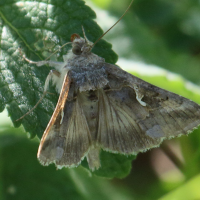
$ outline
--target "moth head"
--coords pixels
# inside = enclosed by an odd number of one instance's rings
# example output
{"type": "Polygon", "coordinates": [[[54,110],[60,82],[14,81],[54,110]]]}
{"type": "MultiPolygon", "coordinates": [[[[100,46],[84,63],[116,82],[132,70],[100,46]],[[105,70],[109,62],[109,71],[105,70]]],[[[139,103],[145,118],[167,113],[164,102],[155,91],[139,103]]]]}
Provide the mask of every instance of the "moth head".
{"type": "Polygon", "coordinates": [[[86,53],[90,52],[93,46],[93,43],[88,40],[85,34],[83,27],[82,26],[84,38],[81,37],[77,34],[76,33],[71,35],[72,48],[72,52],[76,55],[86,54],[86,53]]]}
{"type": "Polygon", "coordinates": [[[72,52],[76,55],[86,54],[89,53],[96,43],[108,32],[121,20],[130,8],[133,2],[133,0],[132,0],[126,11],[124,13],[115,24],[104,33],[93,43],[88,40],[85,34],[85,32],[83,26],[82,27],[84,38],[81,38],[78,34],[74,34],[71,36],[72,48],[72,52]]]}

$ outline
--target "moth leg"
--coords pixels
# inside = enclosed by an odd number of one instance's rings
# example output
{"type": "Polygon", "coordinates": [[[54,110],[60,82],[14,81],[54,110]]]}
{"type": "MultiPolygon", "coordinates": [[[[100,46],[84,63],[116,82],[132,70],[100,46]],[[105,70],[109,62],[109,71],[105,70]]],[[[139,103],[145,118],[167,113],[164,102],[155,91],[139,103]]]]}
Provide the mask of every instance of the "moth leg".
{"type": "Polygon", "coordinates": [[[55,70],[51,70],[48,75],[45,81],[44,92],[44,93],[47,92],[47,91],[49,87],[50,80],[53,80],[60,77],[60,72],[59,72],[55,70]]]}
{"type": "Polygon", "coordinates": [[[46,65],[47,64],[52,67],[56,67],[60,65],[61,67],[63,64],[63,62],[49,61],[50,60],[44,61],[39,61],[37,62],[30,60],[23,55],[23,58],[28,62],[31,64],[35,64],[39,67],[43,65],[46,65]]]}
{"type": "Polygon", "coordinates": [[[41,97],[37,103],[36,103],[34,107],[25,114],[15,121],[18,121],[22,119],[27,115],[31,113],[39,104],[43,99],[45,96],[49,87],[49,84],[50,80],[54,78],[54,77],[59,78],[60,76],[60,72],[59,72],[55,70],[51,70],[48,75],[45,81],[44,91],[41,97]]]}
{"type": "Polygon", "coordinates": [[[22,53],[20,48],[19,47],[19,52],[23,58],[23,59],[27,61],[28,63],[37,65],[38,66],[46,65],[47,64],[52,67],[63,66],[63,62],[49,61],[50,60],[38,61],[39,62],[33,61],[29,59],[22,53]]]}

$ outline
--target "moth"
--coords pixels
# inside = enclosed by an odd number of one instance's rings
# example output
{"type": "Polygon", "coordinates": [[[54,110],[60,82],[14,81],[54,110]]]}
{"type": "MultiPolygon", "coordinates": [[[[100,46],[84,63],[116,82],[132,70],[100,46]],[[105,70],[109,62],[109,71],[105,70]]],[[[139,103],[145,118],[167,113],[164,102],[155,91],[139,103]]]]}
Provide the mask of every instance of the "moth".
{"type": "Polygon", "coordinates": [[[71,35],[72,47],[68,54],[63,56],[64,62],[43,61],[37,62],[32,62],[39,66],[45,64],[55,67],[56,70],[50,71],[45,84],[45,91],[47,91],[49,83],[51,79],[55,85],[57,91],[60,95],[55,109],[41,140],[37,156],[42,165],[48,165],[55,162],[57,168],[78,166],[86,156],[90,170],[98,169],[100,165],[99,153],[101,149],[114,153],[126,154],[126,155],[139,153],[160,145],[163,140],[189,133],[200,124],[200,106],[194,102],[178,95],[155,86],[140,79],[112,64],[106,63],[104,59],[92,53],[93,43],[88,40],[84,33],[84,39],[76,34],[71,35]]]}
{"type": "Polygon", "coordinates": [[[76,34],[71,35],[72,49],[63,58],[64,62],[44,61],[35,62],[25,59],[39,66],[48,64],[56,69],[51,70],[45,82],[44,93],[47,91],[51,79],[60,95],[55,109],[41,140],[38,151],[37,156],[41,164],[46,165],[53,163],[59,168],[66,167],[77,167],[86,156],[90,170],[97,170],[101,165],[99,155],[101,149],[114,153],[125,154],[125,155],[136,154],[158,146],[164,139],[168,139],[182,135],[186,135],[200,125],[200,106],[194,102],[178,95],[155,86],[140,79],[132,75],[115,65],[111,64],[105,62],[104,58],[98,56],[91,52],[94,44],[88,40],[84,32],[83,38],[76,34]]]}

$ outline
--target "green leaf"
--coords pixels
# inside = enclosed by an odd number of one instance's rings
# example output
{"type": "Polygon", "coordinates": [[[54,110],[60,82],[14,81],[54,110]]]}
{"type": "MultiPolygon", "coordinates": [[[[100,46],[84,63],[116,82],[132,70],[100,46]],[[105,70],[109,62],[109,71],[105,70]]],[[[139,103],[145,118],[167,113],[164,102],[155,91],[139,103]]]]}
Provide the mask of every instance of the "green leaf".
{"type": "MultiPolygon", "coordinates": [[[[110,178],[123,178],[127,176],[130,173],[132,165],[131,166],[132,160],[133,160],[137,157],[133,155],[132,156],[128,156],[120,154],[115,154],[104,151],[101,151],[100,157],[101,163],[101,167],[97,170],[95,170],[92,174],[103,177],[110,178]]],[[[86,159],[84,159],[83,163],[82,161],[82,166],[87,167],[85,168],[89,169],[86,159]]]]}

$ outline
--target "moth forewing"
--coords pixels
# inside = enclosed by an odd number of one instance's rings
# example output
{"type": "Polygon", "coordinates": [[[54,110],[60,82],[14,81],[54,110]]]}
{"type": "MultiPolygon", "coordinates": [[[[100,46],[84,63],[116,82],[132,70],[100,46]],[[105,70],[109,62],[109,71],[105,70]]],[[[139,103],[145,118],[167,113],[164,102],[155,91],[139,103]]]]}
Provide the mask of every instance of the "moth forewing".
{"type": "MultiPolygon", "coordinates": [[[[54,156],[53,148],[55,147],[54,140],[53,142],[53,137],[59,137],[59,135],[56,135],[54,131],[54,128],[56,120],[60,120],[62,123],[64,105],[65,105],[67,98],[70,86],[71,81],[69,76],[66,74],[64,79],[60,94],[56,107],[52,116],[42,137],[38,151],[38,152],[37,156],[41,163],[45,165],[47,165],[51,162],[54,161],[55,158],[49,158],[53,156],[54,156]],[[49,149],[46,150],[46,148],[52,148],[49,152],[49,149]],[[46,155],[42,155],[46,153],[46,155]]],[[[62,147],[61,146],[60,148],[58,143],[58,148],[54,150],[58,152],[55,155],[60,154],[58,153],[62,151],[62,147]]]]}

